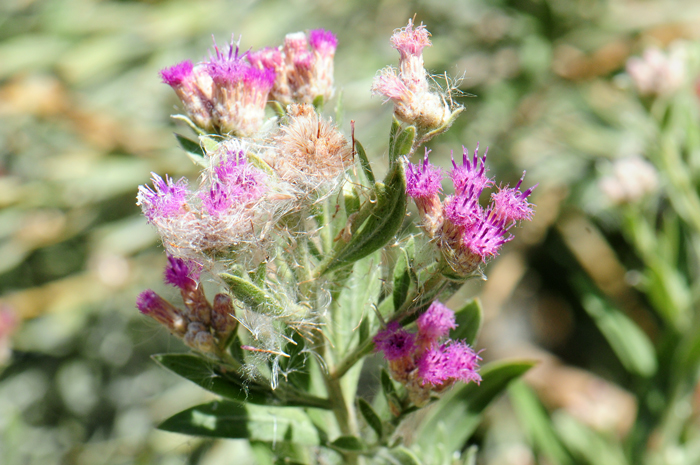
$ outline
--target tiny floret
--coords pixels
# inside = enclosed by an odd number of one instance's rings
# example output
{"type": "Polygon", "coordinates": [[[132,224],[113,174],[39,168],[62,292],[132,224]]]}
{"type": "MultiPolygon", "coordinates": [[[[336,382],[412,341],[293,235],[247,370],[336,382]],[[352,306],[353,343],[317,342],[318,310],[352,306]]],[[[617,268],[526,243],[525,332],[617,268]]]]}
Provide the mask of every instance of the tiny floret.
{"type": "Polygon", "coordinates": [[[193,72],[193,65],[190,60],[186,60],[171,67],[161,70],[160,73],[163,83],[170,85],[172,87],[176,87],[182,85],[184,81],[190,78],[193,72]]]}
{"type": "Polygon", "coordinates": [[[384,330],[378,332],[374,339],[375,347],[377,351],[383,351],[386,359],[390,361],[399,359],[410,356],[413,352],[415,348],[415,336],[402,328],[398,322],[390,322],[384,330]]]}
{"type": "Polygon", "coordinates": [[[469,150],[463,146],[463,163],[459,167],[452,156],[453,169],[450,173],[454,186],[455,191],[458,195],[466,192],[473,188],[473,193],[478,197],[485,188],[490,188],[493,184],[493,180],[486,176],[486,160],[488,152],[488,147],[482,158],[479,158],[479,147],[477,143],[472,160],[469,159],[469,150]]]}
{"type": "Polygon", "coordinates": [[[413,198],[428,197],[438,193],[441,189],[442,171],[438,168],[430,163],[428,158],[430,151],[426,147],[425,156],[422,165],[416,165],[408,163],[406,169],[406,194],[413,198]]]}
{"type": "Polygon", "coordinates": [[[139,191],[137,204],[141,206],[144,214],[147,218],[152,223],[159,218],[172,216],[180,212],[185,206],[189,192],[187,180],[184,177],[175,183],[167,174],[165,180],[155,173],[152,173],[153,190],[148,186],[140,186],[139,191]]]}
{"type": "Polygon", "coordinates": [[[433,341],[448,335],[449,331],[456,328],[455,316],[453,311],[438,301],[434,301],[430,306],[417,320],[418,332],[419,339],[424,340],[433,341]]]}
{"type": "Polygon", "coordinates": [[[197,265],[188,262],[181,258],[177,258],[172,256],[168,256],[168,263],[164,271],[165,282],[183,290],[193,288],[197,286],[197,281],[199,278],[199,273],[197,265]]]}
{"type": "Polygon", "coordinates": [[[407,26],[395,31],[391,38],[391,45],[400,52],[402,58],[409,55],[418,56],[422,54],[423,48],[432,46],[429,38],[431,34],[422,23],[414,28],[413,21],[409,19],[407,26]]]}
{"type": "Polygon", "coordinates": [[[493,214],[498,221],[502,221],[507,224],[515,221],[528,220],[532,220],[533,210],[532,206],[527,200],[527,198],[537,186],[537,184],[521,193],[519,189],[524,178],[524,172],[523,176],[514,188],[499,188],[498,192],[492,194],[493,208],[493,214]]]}

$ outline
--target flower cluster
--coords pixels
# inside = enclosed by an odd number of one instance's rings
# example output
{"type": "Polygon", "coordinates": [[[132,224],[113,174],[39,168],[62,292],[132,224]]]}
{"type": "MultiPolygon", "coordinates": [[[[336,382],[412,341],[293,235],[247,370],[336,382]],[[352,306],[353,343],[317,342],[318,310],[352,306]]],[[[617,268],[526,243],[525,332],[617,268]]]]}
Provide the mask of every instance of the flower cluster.
{"type": "Polygon", "coordinates": [[[193,263],[170,256],[165,271],[165,282],[179,288],[185,308],[181,310],[151,290],[145,290],[137,297],[137,308],[145,315],[149,316],[167,328],[173,334],[183,339],[188,346],[203,353],[216,354],[224,347],[229,337],[237,327],[232,299],[225,294],[216,294],[213,305],[209,303],[205,295],[199,279],[200,267],[193,263]]]}
{"type": "Polygon", "coordinates": [[[526,200],[536,186],[521,192],[520,188],[523,178],[512,188],[507,186],[498,188],[491,196],[491,203],[485,210],[478,201],[484,189],[494,187],[494,180],[486,175],[486,153],[479,159],[478,144],[471,161],[468,149],[463,148],[463,158],[461,166],[452,159],[453,169],[449,172],[456,193],[441,201],[440,197],[442,174],[440,169],[429,163],[427,149],[423,163],[415,165],[408,162],[406,172],[407,184],[406,193],[415,200],[422,222],[421,226],[431,238],[435,238],[444,257],[455,272],[461,275],[466,275],[476,270],[481,263],[498,254],[501,246],[512,238],[507,231],[518,221],[531,219],[533,212],[532,205],[526,200]]]}
{"type": "Polygon", "coordinates": [[[275,75],[274,85],[271,90],[270,98],[284,105],[295,103],[313,103],[318,97],[322,97],[326,102],[333,96],[333,77],[335,52],[337,45],[337,39],[332,32],[321,29],[309,31],[308,37],[304,32],[291,33],[285,37],[284,45],[276,48],[268,47],[256,52],[249,53],[248,59],[257,69],[272,70],[275,75]]]}
{"type": "Polygon", "coordinates": [[[399,67],[398,71],[392,67],[387,67],[381,70],[374,80],[371,92],[383,96],[394,103],[394,114],[401,121],[414,125],[421,130],[430,130],[439,128],[447,124],[453,114],[448,103],[449,96],[431,89],[428,79],[428,74],[424,67],[422,52],[423,48],[431,46],[430,34],[422,24],[415,28],[411,19],[406,27],[395,31],[391,39],[392,46],[397,49],[400,55],[399,67]]]}
{"type": "Polygon", "coordinates": [[[431,392],[440,392],[450,386],[456,381],[468,382],[473,381],[479,383],[481,378],[477,371],[480,358],[466,342],[448,339],[449,332],[457,327],[454,312],[436,300],[417,320],[418,333],[410,333],[397,322],[389,323],[386,328],[378,333],[374,338],[375,350],[384,352],[392,377],[406,386],[411,401],[420,407],[428,401],[431,392]]]}
{"type": "Polygon", "coordinates": [[[637,91],[642,95],[662,96],[671,94],[678,90],[686,79],[685,51],[681,44],[674,44],[667,54],[655,47],[651,47],[644,51],[642,57],[631,57],[626,64],[626,71],[631,78],[637,91]]]}
{"type": "Polygon", "coordinates": [[[265,106],[269,99],[275,100],[284,105],[295,103],[312,103],[319,96],[327,100],[333,95],[333,77],[334,57],[338,39],[330,32],[320,29],[310,31],[309,36],[302,32],[287,35],[284,46],[279,48],[266,48],[256,52],[239,53],[239,43],[230,42],[227,51],[222,51],[216,45],[208,60],[196,65],[187,60],[161,71],[162,80],[174,89],[191,120],[204,131],[250,138],[258,133],[263,123],[265,106]]]}

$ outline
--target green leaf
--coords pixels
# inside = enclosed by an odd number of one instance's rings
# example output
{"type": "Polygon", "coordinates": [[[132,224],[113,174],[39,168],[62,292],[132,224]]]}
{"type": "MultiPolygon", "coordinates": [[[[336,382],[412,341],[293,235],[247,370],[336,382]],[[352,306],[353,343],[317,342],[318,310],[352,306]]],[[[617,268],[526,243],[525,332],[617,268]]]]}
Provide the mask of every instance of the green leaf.
{"type": "Polygon", "coordinates": [[[380,374],[380,381],[381,387],[391,414],[398,417],[402,412],[401,402],[393,382],[389,374],[386,369],[382,368],[380,374]]]}
{"type": "Polygon", "coordinates": [[[195,436],[237,439],[247,439],[253,441],[280,442],[289,442],[308,445],[320,445],[318,432],[306,415],[301,410],[293,409],[269,409],[236,402],[224,401],[216,401],[210,403],[199,405],[180,412],[161,423],[158,428],[162,430],[195,436]]]}
{"type": "Polygon", "coordinates": [[[572,458],[562,444],[554,429],[549,416],[533,391],[523,381],[518,381],[511,384],[509,391],[510,399],[519,421],[535,451],[547,457],[549,462],[564,465],[573,464],[572,458]]]}
{"type": "Polygon", "coordinates": [[[554,425],[557,432],[568,449],[580,460],[591,465],[627,465],[628,463],[622,450],[620,444],[602,436],[563,411],[559,410],[552,415],[554,425]]]}
{"type": "Polygon", "coordinates": [[[405,193],[406,183],[404,168],[401,163],[396,163],[388,174],[384,183],[377,183],[375,187],[376,200],[374,204],[366,204],[364,208],[371,208],[369,216],[352,236],[349,242],[340,248],[328,262],[320,266],[319,273],[323,274],[341,267],[346,266],[380,249],[393,239],[402,226],[405,216],[407,202],[405,193]]]}
{"type": "Polygon", "coordinates": [[[322,408],[330,408],[326,400],[304,394],[303,396],[282,387],[272,391],[269,385],[252,381],[233,371],[223,371],[216,363],[191,354],[161,354],[152,356],[154,360],[167,369],[193,382],[203,388],[227,399],[241,402],[280,407],[304,406],[322,408]]]}
{"type": "Polygon", "coordinates": [[[281,315],[285,313],[285,309],[281,305],[273,296],[254,284],[240,277],[226,273],[223,273],[219,276],[226,282],[234,297],[242,302],[256,312],[271,315],[281,315]]]}
{"type": "Polygon", "coordinates": [[[393,293],[392,297],[395,310],[401,307],[406,300],[412,280],[412,275],[411,271],[414,253],[414,241],[412,236],[400,251],[393,273],[393,293]]]}
{"type": "Polygon", "coordinates": [[[343,197],[345,209],[346,214],[348,217],[359,210],[361,206],[361,202],[357,191],[354,186],[350,183],[346,183],[343,187],[343,197]]]}
{"type": "Polygon", "coordinates": [[[286,117],[286,112],[284,108],[280,103],[276,101],[270,100],[268,102],[279,119],[282,119],[286,117]]]}
{"type": "Polygon", "coordinates": [[[383,437],[383,427],[381,419],[379,416],[368,402],[361,398],[357,398],[358,406],[360,412],[367,423],[375,432],[379,441],[381,441],[383,437]]]}
{"type": "Polygon", "coordinates": [[[330,443],[330,447],[344,451],[353,452],[357,452],[365,450],[366,446],[363,441],[359,438],[354,436],[342,436],[330,443]]]}
{"type": "Polygon", "coordinates": [[[395,163],[400,157],[409,153],[413,145],[416,133],[416,128],[413,126],[408,126],[391,141],[389,156],[391,163],[395,163]]]}
{"type": "Polygon", "coordinates": [[[592,318],[626,369],[641,376],[648,377],[654,374],[657,369],[657,361],[654,346],[646,335],[634,322],[621,312],[609,305],[601,298],[591,293],[584,297],[582,303],[584,308],[592,318]]]}
{"type": "Polygon", "coordinates": [[[185,151],[189,157],[194,163],[199,165],[203,167],[209,167],[209,160],[200,144],[179,134],[175,133],[175,136],[178,141],[180,145],[185,151]]]}
{"type": "Polygon", "coordinates": [[[355,140],[355,146],[357,154],[358,154],[362,170],[368,182],[372,187],[376,182],[375,177],[370,163],[365,150],[361,143],[357,140],[355,140]]]}
{"type": "Polygon", "coordinates": [[[310,376],[307,364],[309,356],[309,352],[305,350],[305,339],[297,332],[290,329],[288,336],[291,340],[285,345],[284,352],[289,355],[289,358],[283,357],[280,360],[280,367],[286,375],[285,379],[289,381],[295,387],[307,392],[310,384],[310,376]]]}
{"type": "Polygon", "coordinates": [[[427,456],[433,456],[438,446],[448,453],[461,449],[467,440],[473,433],[480,422],[482,413],[491,402],[504,392],[510,383],[521,376],[534,365],[535,361],[500,361],[487,364],[481,370],[482,382],[478,385],[474,383],[465,384],[457,387],[442,400],[432,412],[429,418],[424,421],[418,434],[419,441],[427,456]]]}
{"type": "Polygon", "coordinates": [[[320,113],[323,109],[324,103],[324,97],[323,95],[319,95],[314,98],[312,103],[316,111],[320,113]]]}
{"type": "Polygon", "coordinates": [[[414,453],[408,449],[402,446],[400,446],[386,451],[387,458],[387,462],[393,465],[421,465],[422,463],[414,453]]]}
{"type": "Polygon", "coordinates": [[[477,340],[478,335],[482,326],[483,310],[479,299],[472,299],[465,304],[462,308],[455,313],[455,317],[458,327],[452,331],[450,337],[455,340],[464,339],[470,346],[474,346],[477,340]]]}

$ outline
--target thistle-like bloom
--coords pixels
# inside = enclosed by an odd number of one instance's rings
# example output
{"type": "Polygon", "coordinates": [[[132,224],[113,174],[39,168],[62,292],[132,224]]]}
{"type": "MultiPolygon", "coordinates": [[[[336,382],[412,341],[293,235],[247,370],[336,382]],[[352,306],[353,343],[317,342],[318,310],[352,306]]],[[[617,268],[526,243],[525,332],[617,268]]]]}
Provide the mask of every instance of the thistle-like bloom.
{"type": "Polygon", "coordinates": [[[479,146],[478,143],[474,151],[473,158],[470,163],[469,156],[469,150],[463,146],[463,162],[462,166],[458,166],[451,155],[453,167],[450,173],[454,186],[456,194],[460,195],[473,189],[473,194],[478,198],[484,189],[493,186],[493,180],[486,176],[486,159],[488,152],[488,147],[481,159],[478,155],[479,146]]]}
{"type": "Polygon", "coordinates": [[[165,282],[183,290],[197,287],[197,282],[199,279],[199,268],[196,264],[190,263],[180,258],[168,256],[168,264],[165,269],[164,274],[165,282]]]}
{"type": "Polygon", "coordinates": [[[137,299],[136,306],[142,314],[149,316],[167,328],[172,333],[180,337],[184,336],[187,330],[187,321],[180,311],[156,293],[150,289],[142,292],[137,299]]]}
{"type": "Polygon", "coordinates": [[[531,220],[533,213],[532,205],[526,199],[537,186],[537,184],[521,193],[519,189],[524,179],[525,173],[523,175],[514,188],[499,188],[498,192],[492,194],[493,209],[492,213],[497,221],[507,224],[523,220],[531,220]]]}
{"type": "Polygon", "coordinates": [[[230,43],[228,53],[221,52],[218,47],[214,46],[215,54],[205,66],[214,83],[212,98],[213,107],[212,112],[214,123],[220,133],[231,133],[237,136],[253,136],[263,123],[265,105],[275,80],[274,70],[257,68],[247,62],[244,55],[239,55],[239,44],[230,43]]]}
{"type": "Polygon", "coordinates": [[[269,69],[274,71],[276,75],[275,81],[270,94],[270,98],[284,105],[295,103],[313,103],[317,97],[322,97],[326,101],[332,97],[333,91],[334,56],[337,45],[337,39],[333,33],[322,29],[309,31],[309,36],[302,32],[288,34],[285,38],[284,45],[280,48],[266,48],[259,51],[249,53],[248,58],[249,62],[260,69],[269,69]]]}
{"type": "Polygon", "coordinates": [[[440,386],[444,384],[451,384],[455,379],[466,383],[473,381],[479,383],[481,378],[477,371],[480,358],[469,345],[462,341],[450,341],[444,345],[429,350],[422,354],[417,363],[418,375],[421,379],[422,384],[430,384],[434,386],[440,386]]]}
{"type": "Polygon", "coordinates": [[[213,82],[211,78],[207,73],[205,67],[201,65],[195,67],[191,61],[187,60],[160,71],[163,82],[171,86],[183,104],[187,113],[195,124],[205,130],[210,131],[214,128],[211,112],[212,100],[213,82]]]}
{"type": "Polygon", "coordinates": [[[452,114],[450,107],[447,103],[448,98],[440,93],[431,91],[423,61],[422,52],[423,48],[430,46],[429,33],[422,24],[415,28],[411,19],[406,27],[395,31],[391,39],[392,46],[399,51],[400,57],[398,76],[396,70],[391,67],[387,67],[380,71],[373,81],[372,90],[373,94],[385,96],[387,102],[391,100],[394,104],[394,114],[400,120],[408,124],[416,125],[419,129],[426,130],[436,129],[447,124],[452,114]]]}
{"type": "Polygon", "coordinates": [[[140,186],[139,189],[137,205],[140,205],[145,216],[152,223],[156,224],[160,219],[174,216],[182,212],[186,207],[189,192],[187,180],[183,178],[176,182],[166,175],[165,181],[155,173],[152,173],[153,190],[148,186],[140,186]]]}
{"type": "Polygon", "coordinates": [[[411,163],[407,163],[406,168],[406,191],[407,195],[413,198],[418,209],[422,222],[422,226],[429,236],[433,237],[435,233],[440,227],[443,221],[443,207],[439,195],[441,188],[442,173],[439,168],[429,163],[428,158],[430,152],[426,147],[425,156],[422,165],[414,165],[411,163]]]}
{"type": "Polygon", "coordinates": [[[434,301],[430,306],[417,320],[418,334],[418,339],[427,344],[432,344],[440,338],[447,336],[451,330],[456,328],[455,316],[453,311],[438,301],[434,301]]]}
{"type": "Polygon", "coordinates": [[[392,361],[408,357],[412,355],[416,347],[415,342],[415,335],[403,329],[398,322],[390,322],[384,330],[378,332],[374,338],[375,350],[384,352],[385,359],[392,361]]]}
{"type": "Polygon", "coordinates": [[[264,108],[275,79],[274,70],[252,66],[245,58],[245,54],[239,56],[239,46],[232,41],[227,52],[223,52],[214,44],[214,53],[210,60],[195,66],[188,60],[161,71],[163,82],[171,86],[183,103],[186,111],[195,124],[205,130],[227,134],[231,133],[237,136],[253,136],[259,129],[264,119],[264,108]]]}

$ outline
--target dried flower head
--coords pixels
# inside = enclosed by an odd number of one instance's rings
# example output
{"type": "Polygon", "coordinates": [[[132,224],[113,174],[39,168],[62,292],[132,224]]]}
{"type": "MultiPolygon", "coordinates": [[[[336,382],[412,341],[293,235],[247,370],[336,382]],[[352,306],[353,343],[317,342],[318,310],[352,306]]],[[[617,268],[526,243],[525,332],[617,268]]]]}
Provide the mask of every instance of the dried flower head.
{"type": "Polygon", "coordinates": [[[398,75],[396,70],[391,67],[383,68],[375,78],[372,87],[372,92],[377,95],[381,95],[394,103],[394,114],[400,120],[408,124],[412,124],[424,131],[435,129],[445,126],[450,120],[452,113],[449,103],[449,94],[433,91],[428,80],[428,75],[424,67],[422,53],[423,48],[431,45],[428,30],[421,24],[415,28],[411,19],[406,27],[395,31],[391,39],[392,46],[399,51],[400,57],[398,75]]]}
{"type": "Polygon", "coordinates": [[[406,193],[415,200],[421,219],[421,225],[431,238],[443,223],[443,207],[439,195],[441,189],[442,171],[437,167],[429,163],[428,158],[430,152],[426,147],[425,156],[422,165],[414,165],[410,163],[406,163],[406,193]]]}
{"type": "Polygon", "coordinates": [[[286,125],[282,126],[274,138],[274,149],[266,154],[266,160],[275,170],[281,179],[296,185],[301,185],[313,187],[338,178],[352,162],[352,152],[346,139],[332,123],[319,117],[312,105],[305,104],[289,106],[289,120],[286,125]]]}

